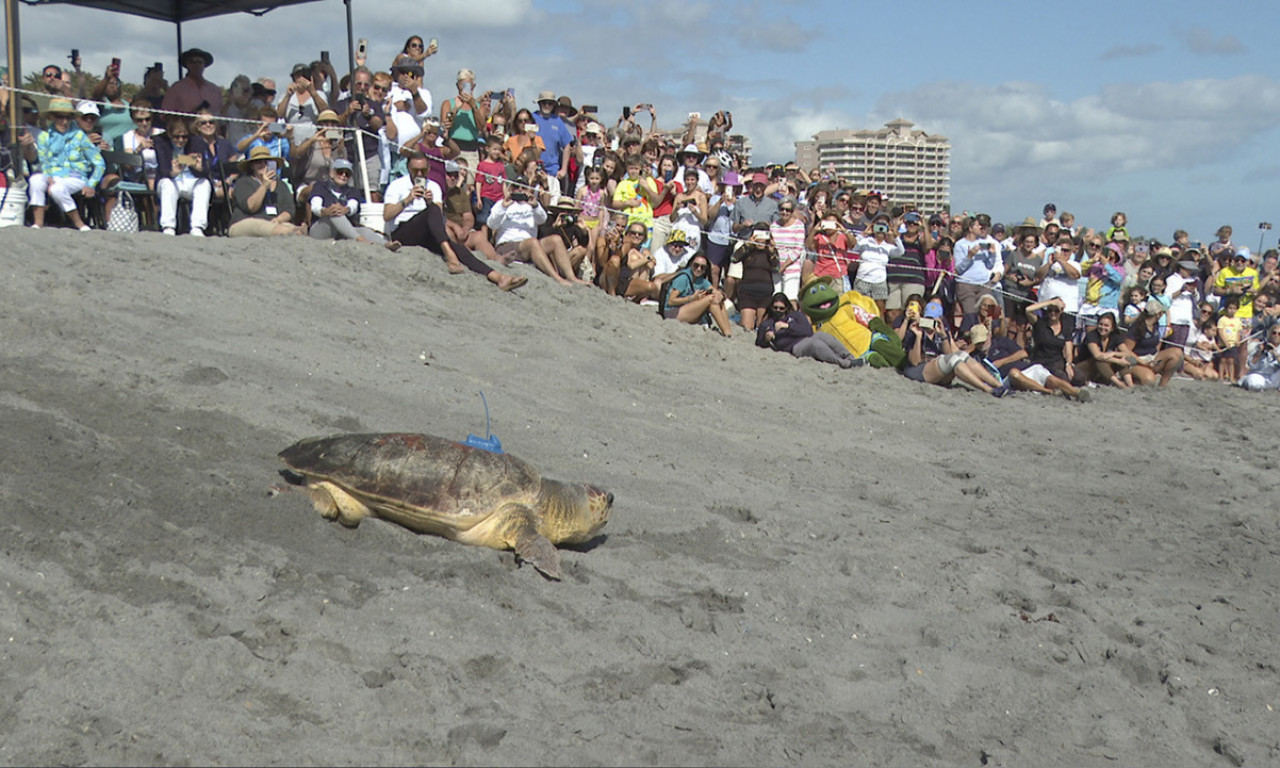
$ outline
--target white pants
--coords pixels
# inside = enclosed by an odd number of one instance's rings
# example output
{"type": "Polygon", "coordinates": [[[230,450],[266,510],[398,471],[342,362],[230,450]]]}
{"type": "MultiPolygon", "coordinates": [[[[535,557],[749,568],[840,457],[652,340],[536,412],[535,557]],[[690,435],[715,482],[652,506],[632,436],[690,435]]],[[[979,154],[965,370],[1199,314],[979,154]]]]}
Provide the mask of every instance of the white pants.
{"type": "Polygon", "coordinates": [[[1273,374],[1270,376],[1260,373],[1251,373],[1246,375],[1239,380],[1238,385],[1250,391],[1268,391],[1280,389],[1280,373],[1273,374]]]}
{"type": "Polygon", "coordinates": [[[156,183],[160,201],[160,224],[163,229],[176,228],[177,208],[179,197],[191,201],[191,229],[204,231],[208,220],[208,213],[212,190],[209,180],[182,174],[175,179],[163,178],[156,183]]]}
{"type": "Polygon", "coordinates": [[[28,182],[29,207],[45,207],[47,203],[46,193],[55,201],[64,212],[70,212],[77,209],[77,204],[72,196],[87,186],[85,180],[75,177],[55,177],[51,179],[42,173],[31,175],[28,182]]]}

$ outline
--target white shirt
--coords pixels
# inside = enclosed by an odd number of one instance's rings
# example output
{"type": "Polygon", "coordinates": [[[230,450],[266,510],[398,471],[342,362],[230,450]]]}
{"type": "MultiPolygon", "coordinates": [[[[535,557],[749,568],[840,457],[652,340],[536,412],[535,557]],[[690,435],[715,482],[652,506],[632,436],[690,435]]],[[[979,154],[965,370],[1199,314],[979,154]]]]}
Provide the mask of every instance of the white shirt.
{"type": "Polygon", "coordinates": [[[1185,284],[1190,282],[1175,271],[1166,278],[1166,290],[1164,294],[1169,305],[1167,320],[1170,325],[1192,325],[1195,317],[1194,290],[1179,293],[1185,284]]]}
{"type": "Polygon", "coordinates": [[[886,239],[882,244],[872,237],[858,236],[856,245],[852,251],[860,255],[857,277],[858,281],[869,283],[887,283],[887,271],[886,266],[891,258],[901,256],[904,252],[904,247],[900,238],[895,237],[891,240],[886,239]]]}
{"type": "MultiPolygon", "coordinates": [[[[413,178],[409,176],[403,176],[398,178],[389,185],[384,195],[385,204],[401,203],[409,198],[413,187],[413,178]]],[[[425,199],[419,198],[408,203],[392,222],[391,231],[424,210],[428,204],[425,199]]],[[[426,179],[427,190],[431,193],[433,204],[439,206],[444,198],[443,192],[438,184],[430,179],[426,179]]]]}
{"type": "MultiPolygon", "coordinates": [[[[1064,304],[1063,312],[1074,314],[1079,311],[1080,301],[1079,278],[1073,278],[1066,274],[1064,267],[1060,264],[1055,262],[1050,267],[1038,290],[1038,297],[1040,301],[1046,301],[1053,298],[1060,298],[1064,304]]],[[[1056,249],[1046,249],[1045,259],[1051,262],[1056,249]]],[[[1074,257],[1067,260],[1079,273],[1080,267],[1079,263],[1074,257]]]]}
{"type": "Polygon", "coordinates": [[[673,254],[669,253],[664,245],[653,254],[655,262],[654,271],[654,275],[670,274],[675,272],[684,267],[695,251],[687,246],[678,260],[673,257],[673,254]]]}
{"type": "Polygon", "coordinates": [[[488,227],[495,232],[495,246],[511,242],[518,242],[537,237],[537,226],[547,221],[547,214],[540,204],[533,205],[528,202],[503,200],[496,203],[493,207],[486,222],[488,227]]]}

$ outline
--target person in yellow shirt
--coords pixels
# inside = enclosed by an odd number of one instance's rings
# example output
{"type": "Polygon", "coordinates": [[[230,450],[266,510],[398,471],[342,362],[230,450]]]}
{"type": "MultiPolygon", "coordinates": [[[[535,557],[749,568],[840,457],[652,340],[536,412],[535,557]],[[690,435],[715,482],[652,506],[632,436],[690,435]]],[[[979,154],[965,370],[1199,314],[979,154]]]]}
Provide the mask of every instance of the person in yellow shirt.
{"type": "Polygon", "coordinates": [[[640,223],[651,232],[653,221],[653,200],[658,196],[657,188],[648,171],[643,156],[629,156],[626,161],[627,176],[618,184],[612,200],[612,207],[628,214],[628,224],[640,223]]]}
{"type": "Polygon", "coordinates": [[[1248,248],[1242,247],[1235,252],[1229,263],[1219,270],[1213,285],[1213,293],[1221,298],[1224,307],[1227,297],[1235,297],[1239,303],[1237,315],[1241,320],[1251,320],[1253,316],[1253,296],[1258,290],[1258,271],[1250,264],[1251,254],[1248,248]]]}

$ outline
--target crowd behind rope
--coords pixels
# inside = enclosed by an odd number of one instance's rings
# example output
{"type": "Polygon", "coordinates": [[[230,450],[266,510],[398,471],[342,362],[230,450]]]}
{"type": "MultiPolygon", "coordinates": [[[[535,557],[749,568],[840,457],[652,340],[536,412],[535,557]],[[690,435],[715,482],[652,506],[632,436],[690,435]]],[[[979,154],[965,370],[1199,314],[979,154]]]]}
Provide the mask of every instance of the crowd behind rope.
{"type": "Polygon", "coordinates": [[[727,337],[737,330],[755,333],[759,345],[848,366],[860,362],[798,312],[801,291],[820,282],[870,298],[903,347],[905,375],[943,386],[956,381],[1000,396],[1015,388],[1082,398],[1088,386],[1166,384],[1177,374],[1259,389],[1280,389],[1280,285],[1274,249],[1258,255],[1235,243],[1228,225],[1206,246],[1179,229],[1167,243],[1131,240],[1123,212],[1095,230],[1052,206],[1012,227],[990,221],[989,216],[923,211],[817,169],[803,170],[794,163],[754,168],[730,147],[731,112],[690,116],[682,131],[660,132],[653,105],[637,104],[607,127],[592,108],[576,109],[570,97],[545,90],[523,107],[511,89],[484,91],[470,69],[457,72],[454,93],[437,102],[424,83],[424,66],[437,47],[413,35],[385,71],[360,65],[341,79],[326,60],[296,65],[282,94],[271,77],[236,76],[225,91],[204,77],[215,57],[197,48],[181,54],[185,76],[169,86],[159,65],[147,69],[141,89],[126,103],[116,62],[93,87],[53,64],[42,69],[43,91],[0,90],[23,105],[17,155],[5,180],[27,184],[30,226],[44,227],[50,204],[75,229],[110,221],[123,191],[139,195],[164,234],[178,234],[180,200],[190,209],[182,228],[192,236],[264,237],[304,234],[322,240],[350,239],[394,249],[411,244],[435,252],[452,272],[476,271],[502,290],[518,289],[527,279],[502,270],[516,260],[529,263],[560,284],[593,285],[628,301],[656,304],[665,317],[711,326],[727,337]],[[382,213],[377,227],[360,214],[369,205],[382,213]]]}

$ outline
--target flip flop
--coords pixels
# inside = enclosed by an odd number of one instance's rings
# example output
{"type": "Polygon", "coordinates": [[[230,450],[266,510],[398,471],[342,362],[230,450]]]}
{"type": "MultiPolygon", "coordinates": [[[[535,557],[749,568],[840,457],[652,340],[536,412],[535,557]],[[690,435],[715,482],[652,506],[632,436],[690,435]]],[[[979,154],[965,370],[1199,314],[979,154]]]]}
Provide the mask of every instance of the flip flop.
{"type": "Polygon", "coordinates": [[[500,290],[506,292],[512,291],[523,286],[528,282],[528,278],[524,276],[520,276],[514,278],[499,286],[500,290]]]}

